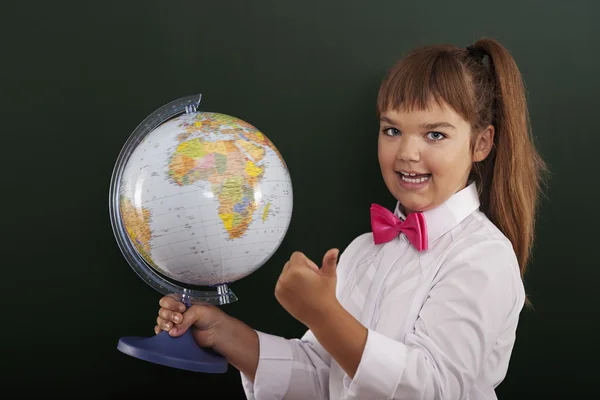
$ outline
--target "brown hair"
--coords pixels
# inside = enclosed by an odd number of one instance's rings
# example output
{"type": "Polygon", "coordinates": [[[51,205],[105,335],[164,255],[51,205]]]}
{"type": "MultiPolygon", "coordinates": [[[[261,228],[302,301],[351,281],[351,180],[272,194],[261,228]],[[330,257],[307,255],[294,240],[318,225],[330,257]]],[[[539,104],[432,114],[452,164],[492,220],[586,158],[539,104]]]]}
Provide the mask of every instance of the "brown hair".
{"type": "Polygon", "coordinates": [[[494,146],[486,159],[473,165],[470,178],[475,180],[480,191],[481,209],[511,242],[518,259],[522,278],[525,272],[534,238],[535,217],[541,185],[541,174],[545,169],[545,164],[535,149],[530,130],[529,118],[524,87],[520,72],[512,56],[501,44],[492,39],[482,39],[465,49],[450,45],[434,45],[417,48],[401,60],[389,71],[380,88],[377,101],[377,115],[392,109],[424,110],[433,102],[439,105],[447,104],[470,123],[473,133],[477,134],[490,125],[495,126],[494,146]]]}

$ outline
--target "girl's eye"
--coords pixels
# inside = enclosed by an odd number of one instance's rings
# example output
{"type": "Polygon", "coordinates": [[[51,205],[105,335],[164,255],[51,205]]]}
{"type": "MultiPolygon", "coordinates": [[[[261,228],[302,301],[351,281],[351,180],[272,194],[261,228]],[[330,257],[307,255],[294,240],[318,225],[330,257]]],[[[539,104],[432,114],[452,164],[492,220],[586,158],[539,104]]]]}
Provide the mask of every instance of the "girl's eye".
{"type": "Polygon", "coordinates": [[[398,129],[394,128],[385,128],[387,129],[383,129],[384,134],[385,134],[388,136],[396,136],[400,134],[400,132],[398,129]]]}
{"type": "Polygon", "coordinates": [[[434,131],[432,132],[430,132],[427,134],[428,138],[434,141],[439,141],[446,137],[443,133],[434,131]]]}

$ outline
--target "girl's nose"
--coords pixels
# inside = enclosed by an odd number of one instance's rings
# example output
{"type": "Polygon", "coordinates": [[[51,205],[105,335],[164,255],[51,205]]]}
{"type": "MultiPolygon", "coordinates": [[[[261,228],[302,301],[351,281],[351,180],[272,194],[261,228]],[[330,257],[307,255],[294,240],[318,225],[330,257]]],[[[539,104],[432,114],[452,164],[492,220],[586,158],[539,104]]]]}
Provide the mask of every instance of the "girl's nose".
{"type": "Polygon", "coordinates": [[[404,135],[398,143],[398,148],[396,157],[398,161],[412,162],[416,162],[420,161],[420,153],[419,142],[418,138],[413,138],[408,135],[404,135]]]}

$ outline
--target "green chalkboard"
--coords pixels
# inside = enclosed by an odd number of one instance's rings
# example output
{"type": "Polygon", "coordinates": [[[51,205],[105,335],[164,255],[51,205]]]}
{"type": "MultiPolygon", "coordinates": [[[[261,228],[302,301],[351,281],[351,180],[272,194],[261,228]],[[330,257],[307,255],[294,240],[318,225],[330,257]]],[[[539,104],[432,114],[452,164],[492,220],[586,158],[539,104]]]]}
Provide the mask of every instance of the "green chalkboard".
{"type": "Polygon", "coordinates": [[[599,231],[598,151],[600,143],[596,113],[600,107],[600,3],[592,1],[387,1],[325,0],[315,1],[236,0],[139,2],[31,1],[3,1],[0,5],[1,216],[0,221],[2,309],[0,388],[69,396],[115,396],[122,393],[199,398],[244,398],[239,375],[232,367],[223,375],[195,374],[142,362],[116,351],[117,340],[124,335],[152,335],[160,295],[135,275],[116,245],[109,219],[108,194],[111,172],[121,147],[138,124],[155,109],[176,98],[202,92],[204,109],[234,115],[259,127],[277,145],[289,167],[294,187],[294,213],[288,233],[277,253],[259,271],[233,285],[240,301],[223,309],[259,330],[291,338],[301,335],[305,328],[285,312],[274,297],[274,286],[283,264],[295,249],[317,260],[331,247],[343,248],[356,236],[369,230],[368,210],[370,203],[393,204],[377,165],[375,102],[378,86],[387,68],[416,45],[447,42],[464,47],[485,36],[496,38],[512,52],[524,76],[537,146],[550,170],[546,194],[542,201],[532,262],[525,283],[535,309],[523,311],[508,375],[497,391],[500,399],[568,398],[584,399],[595,386],[599,370],[597,283],[600,279],[600,263],[596,254],[599,231]]]}

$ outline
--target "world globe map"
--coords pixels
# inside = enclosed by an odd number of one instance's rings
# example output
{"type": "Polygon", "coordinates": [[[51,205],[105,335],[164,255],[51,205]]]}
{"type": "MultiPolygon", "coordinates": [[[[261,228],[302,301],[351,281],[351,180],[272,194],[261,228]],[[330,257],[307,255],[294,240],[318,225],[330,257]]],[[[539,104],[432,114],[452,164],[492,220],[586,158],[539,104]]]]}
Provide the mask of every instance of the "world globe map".
{"type": "Polygon", "coordinates": [[[288,169],[280,153],[271,141],[253,125],[233,116],[212,112],[194,112],[183,114],[165,122],[149,133],[136,145],[122,173],[118,192],[119,214],[127,235],[137,252],[150,267],[167,277],[184,284],[209,286],[236,281],[252,273],[266,262],[280,245],[290,224],[293,203],[292,187],[288,169]]]}

